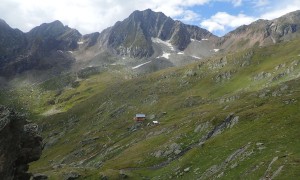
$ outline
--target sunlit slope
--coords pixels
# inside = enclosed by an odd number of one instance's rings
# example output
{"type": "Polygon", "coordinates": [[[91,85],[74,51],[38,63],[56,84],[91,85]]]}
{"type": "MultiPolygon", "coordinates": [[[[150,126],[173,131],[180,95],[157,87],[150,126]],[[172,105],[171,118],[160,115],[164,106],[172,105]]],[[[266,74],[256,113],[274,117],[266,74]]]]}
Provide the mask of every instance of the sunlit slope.
{"type": "MultiPolygon", "coordinates": [[[[128,177],[134,179],[171,179],[175,178],[186,179],[213,179],[218,177],[225,179],[255,179],[264,178],[295,179],[300,176],[300,144],[299,140],[300,114],[299,108],[300,88],[300,53],[299,40],[295,40],[268,47],[252,49],[237,53],[210,58],[205,63],[197,63],[180,68],[172,68],[128,80],[121,80],[117,83],[107,82],[104,89],[102,81],[91,86],[94,93],[89,94],[78,103],[72,103],[74,98],[66,99],[63,105],[73,104],[67,111],[46,116],[38,120],[46,144],[42,158],[30,166],[33,172],[45,173],[52,179],[60,179],[70,172],[89,178],[109,178],[114,179],[128,177]],[[147,120],[141,125],[135,124],[132,117],[137,113],[143,113],[147,114],[147,120]],[[161,123],[156,126],[148,125],[155,119],[161,123]]],[[[73,87],[72,91],[82,93],[82,89],[90,86],[87,80],[83,80],[78,87],[73,87]]],[[[103,74],[95,74],[90,79],[103,77],[103,74]]],[[[49,93],[46,98],[53,99],[56,95],[49,93]]]]}

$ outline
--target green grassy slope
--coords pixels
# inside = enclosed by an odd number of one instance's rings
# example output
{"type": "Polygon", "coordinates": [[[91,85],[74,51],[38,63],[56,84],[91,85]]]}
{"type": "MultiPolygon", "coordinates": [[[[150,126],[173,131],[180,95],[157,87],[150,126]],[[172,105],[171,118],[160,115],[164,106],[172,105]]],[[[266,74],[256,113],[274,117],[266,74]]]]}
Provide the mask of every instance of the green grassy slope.
{"type": "MultiPolygon", "coordinates": [[[[300,175],[300,134],[299,130],[300,124],[300,79],[300,39],[268,47],[251,49],[246,51],[210,58],[206,63],[198,63],[179,68],[172,68],[128,80],[120,74],[106,72],[94,75],[81,81],[78,86],[70,88],[64,87],[57,96],[56,89],[45,89],[45,84],[39,86],[43,98],[38,105],[34,105],[34,99],[28,100],[28,107],[35,110],[34,114],[43,113],[54,107],[58,107],[61,113],[46,114],[46,116],[34,116],[39,124],[46,143],[44,152],[40,160],[31,164],[30,170],[35,173],[45,173],[52,179],[60,179],[70,172],[77,172],[84,179],[97,179],[106,177],[113,179],[128,177],[134,179],[213,179],[218,177],[224,179],[257,179],[262,178],[297,179],[300,175]],[[238,121],[217,132],[213,130],[220,126],[231,113],[238,121]],[[146,122],[139,126],[132,119],[136,113],[144,113],[148,116],[146,122]],[[161,123],[156,126],[146,126],[153,120],[157,120],[161,123]],[[215,132],[213,136],[203,140],[211,132],[215,132]]],[[[19,94],[15,97],[22,102],[27,99],[19,94]]]]}

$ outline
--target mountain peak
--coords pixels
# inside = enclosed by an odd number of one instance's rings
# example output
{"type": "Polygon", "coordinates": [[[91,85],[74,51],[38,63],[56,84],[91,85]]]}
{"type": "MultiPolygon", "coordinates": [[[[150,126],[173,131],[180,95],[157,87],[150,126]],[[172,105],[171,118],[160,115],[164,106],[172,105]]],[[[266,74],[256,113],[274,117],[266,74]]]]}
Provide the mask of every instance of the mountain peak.
{"type": "Polygon", "coordinates": [[[126,56],[142,58],[145,57],[150,57],[154,52],[151,38],[158,38],[164,41],[169,41],[176,49],[180,50],[184,50],[190,42],[190,38],[200,40],[209,38],[214,35],[207,31],[199,27],[193,27],[185,24],[179,21],[176,21],[161,12],[155,12],[150,9],[147,9],[142,11],[137,10],[133,12],[130,16],[122,21],[118,22],[112,27],[108,30],[102,33],[103,38],[100,42],[107,45],[109,49],[113,49],[113,53],[114,52],[119,55],[126,56]]]}
{"type": "Polygon", "coordinates": [[[39,26],[36,27],[31,30],[27,33],[29,36],[33,36],[48,37],[56,37],[65,33],[71,30],[72,29],[67,26],[64,26],[63,23],[57,20],[54,21],[49,23],[44,23],[39,26]]]}
{"type": "Polygon", "coordinates": [[[58,20],[56,20],[47,24],[50,24],[48,25],[59,26],[64,26],[62,22],[58,20]]]}
{"type": "Polygon", "coordinates": [[[5,23],[6,25],[6,22],[2,19],[0,17],[0,24],[4,24],[5,23]]]}
{"type": "Polygon", "coordinates": [[[4,22],[4,20],[0,18],[0,27],[3,28],[11,28],[6,22],[5,20],[4,22]]]}
{"type": "Polygon", "coordinates": [[[142,11],[138,10],[137,10],[130,14],[130,17],[129,15],[128,19],[132,19],[138,21],[147,21],[157,17],[158,16],[160,16],[166,18],[168,17],[163,13],[161,12],[157,12],[150,10],[152,9],[147,9],[142,11]]]}
{"type": "Polygon", "coordinates": [[[44,23],[37,27],[44,28],[50,28],[48,27],[55,28],[65,28],[65,27],[61,21],[57,20],[54,21],[49,23],[44,23]]]}
{"type": "Polygon", "coordinates": [[[147,14],[151,13],[155,13],[154,14],[159,12],[156,12],[148,8],[149,9],[141,10],[136,10],[131,13],[131,15],[136,14],[144,14],[149,13],[147,14]]]}

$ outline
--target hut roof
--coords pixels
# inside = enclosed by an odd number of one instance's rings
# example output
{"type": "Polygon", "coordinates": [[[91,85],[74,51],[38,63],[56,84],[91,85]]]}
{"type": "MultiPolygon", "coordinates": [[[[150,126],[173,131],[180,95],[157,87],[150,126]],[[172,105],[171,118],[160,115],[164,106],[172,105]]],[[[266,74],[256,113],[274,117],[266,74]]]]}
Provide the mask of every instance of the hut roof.
{"type": "Polygon", "coordinates": [[[136,117],[139,118],[145,118],[146,117],[145,114],[136,114],[136,117]]]}

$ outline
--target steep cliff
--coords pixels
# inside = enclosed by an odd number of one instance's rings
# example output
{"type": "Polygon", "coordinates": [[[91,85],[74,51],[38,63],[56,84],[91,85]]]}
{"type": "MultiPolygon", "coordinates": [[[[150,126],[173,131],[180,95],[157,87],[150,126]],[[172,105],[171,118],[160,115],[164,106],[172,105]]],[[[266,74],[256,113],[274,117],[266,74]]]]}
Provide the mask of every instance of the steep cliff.
{"type": "Polygon", "coordinates": [[[42,138],[38,135],[37,130],[37,125],[32,123],[28,123],[25,117],[14,111],[13,110],[3,106],[0,106],[0,163],[0,175],[1,179],[9,180],[12,179],[29,179],[31,176],[31,174],[27,172],[28,168],[28,163],[38,160],[41,155],[42,151],[42,138]]]}

